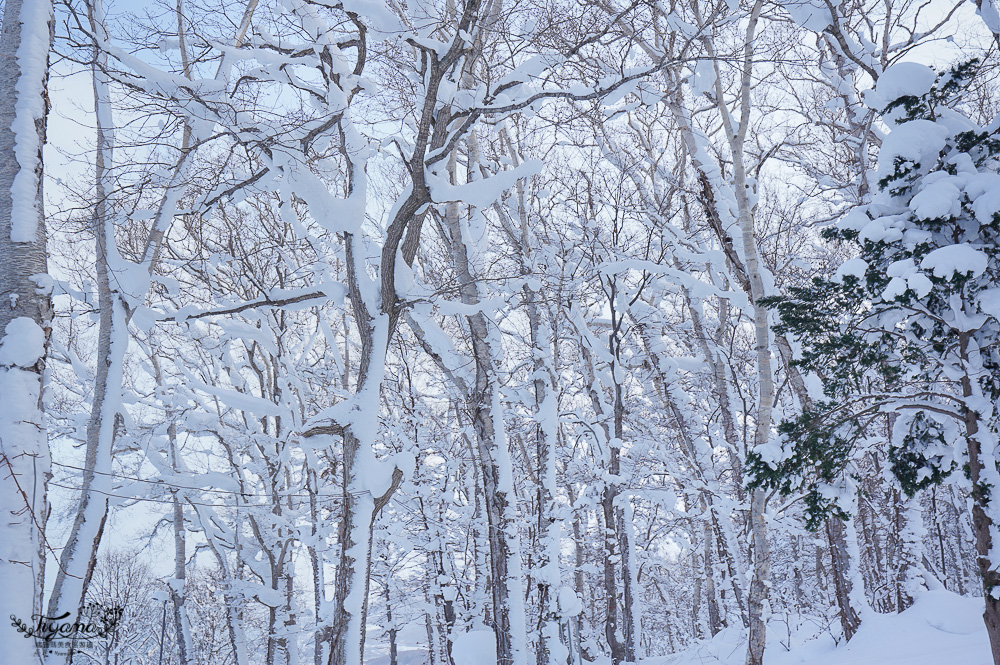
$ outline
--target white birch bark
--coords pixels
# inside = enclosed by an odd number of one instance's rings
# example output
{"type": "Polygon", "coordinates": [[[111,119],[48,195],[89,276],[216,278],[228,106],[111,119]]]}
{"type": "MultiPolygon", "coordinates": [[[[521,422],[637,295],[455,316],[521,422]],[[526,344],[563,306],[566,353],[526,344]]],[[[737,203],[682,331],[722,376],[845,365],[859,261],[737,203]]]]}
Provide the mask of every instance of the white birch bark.
{"type": "MultiPolygon", "coordinates": [[[[46,481],[51,468],[42,401],[47,344],[51,326],[50,283],[47,273],[46,231],[43,214],[42,183],[42,147],[44,143],[48,100],[46,92],[48,53],[52,37],[52,3],[46,0],[9,0],[5,3],[0,36],[0,590],[0,617],[16,617],[30,626],[34,612],[44,613],[41,603],[45,556],[46,481]]],[[[33,639],[26,639],[11,629],[5,644],[3,658],[11,663],[41,663],[43,656],[33,639]]]]}
{"type": "MultiPolygon", "coordinates": [[[[492,573],[493,627],[497,643],[497,656],[499,665],[527,665],[526,619],[524,614],[520,540],[513,480],[513,467],[503,423],[498,380],[502,349],[496,326],[483,311],[466,316],[470,329],[475,367],[475,383],[469,397],[469,407],[472,412],[476,449],[482,475],[485,512],[489,528],[490,569],[492,573]]],[[[458,279],[462,302],[468,305],[479,305],[481,299],[470,258],[468,228],[459,217],[459,204],[449,204],[444,220],[452,244],[454,268],[458,279]]],[[[455,162],[452,154],[450,171],[454,174],[455,162]]],[[[470,138],[470,145],[478,140],[474,134],[470,138]]]]}
{"type": "MultiPolygon", "coordinates": [[[[116,426],[120,417],[124,359],[128,343],[125,306],[118,288],[118,280],[111,277],[112,270],[123,265],[116,246],[112,196],[114,185],[111,174],[114,157],[114,129],[111,114],[106,55],[95,43],[92,70],[96,124],[95,180],[96,184],[92,226],[94,232],[99,316],[98,344],[94,390],[86,436],[86,448],[81,488],[72,529],[60,555],[60,564],[49,600],[48,611],[53,615],[68,611],[74,613],[82,604],[95,565],[108,511],[108,496],[111,492],[111,459],[116,426]]],[[[105,36],[103,0],[90,0],[87,9],[92,31],[105,36]]]]}
{"type": "MultiPolygon", "coordinates": [[[[111,467],[115,430],[120,418],[124,362],[129,340],[127,327],[133,311],[119,281],[112,273],[125,274],[126,263],[119,254],[115,239],[115,218],[113,196],[115,185],[113,176],[115,139],[108,70],[106,17],[102,0],[87,0],[87,12],[91,31],[94,36],[92,74],[96,128],[94,229],[98,300],[100,313],[95,383],[87,429],[84,468],[73,526],[63,549],[48,605],[49,613],[74,612],[83,601],[96,560],[108,511],[108,498],[111,488],[111,467]]],[[[176,212],[190,161],[191,128],[185,125],[181,156],[172,174],[146,242],[143,263],[149,276],[155,272],[167,229],[176,212]]],[[[183,32],[183,6],[179,0],[176,9],[184,74],[191,77],[183,32]]],[[[242,40],[257,0],[249,3],[236,43],[242,40]]],[[[150,287],[148,283],[139,289],[143,298],[150,287]]]]}
{"type": "MultiPolygon", "coordinates": [[[[528,321],[532,358],[536,447],[538,466],[537,508],[538,512],[537,551],[538,560],[534,576],[539,593],[537,665],[563,665],[570,653],[560,637],[560,621],[559,594],[561,585],[560,549],[562,526],[556,501],[558,483],[556,459],[559,425],[555,356],[557,348],[556,320],[545,320],[539,300],[545,296],[541,288],[525,284],[522,291],[528,321]]],[[[511,209],[495,203],[494,208],[511,243],[518,253],[521,272],[524,276],[540,274],[536,253],[541,250],[541,240],[535,232],[527,210],[524,183],[520,180],[514,189],[517,220],[512,219],[511,209]]],[[[508,157],[516,168],[520,161],[507,130],[500,130],[500,141],[506,145],[508,157]]]]}
{"type": "MultiPolygon", "coordinates": [[[[757,398],[753,446],[762,446],[770,442],[775,392],[768,310],[758,303],[767,293],[769,285],[765,283],[755,236],[754,216],[756,184],[749,179],[746,169],[744,147],[750,123],[752,108],[750,96],[754,63],[754,43],[763,2],[757,0],[752,7],[745,32],[737,103],[738,119],[733,118],[725,101],[725,96],[716,62],[714,99],[722,121],[732,158],[732,190],[737,206],[737,228],[740,239],[734,238],[734,245],[741,240],[740,251],[746,287],[750,295],[754,326],[757,374],[757,398]]],[[[748,602],[749,633],[746,665],[762,665],[766,638],[766,625],[770,615],[768,599],[770,583],[770,549],[766,514],[767,498],[764,489],[751,490],[749,506],[749,523],[752,542],[752,573],[748,602]]],[[[689,149],[696,162],[702,152],[688,130],[689,149]]],[[[714,57],[710,43],[706,40],[709,56],[714,57]]]]}

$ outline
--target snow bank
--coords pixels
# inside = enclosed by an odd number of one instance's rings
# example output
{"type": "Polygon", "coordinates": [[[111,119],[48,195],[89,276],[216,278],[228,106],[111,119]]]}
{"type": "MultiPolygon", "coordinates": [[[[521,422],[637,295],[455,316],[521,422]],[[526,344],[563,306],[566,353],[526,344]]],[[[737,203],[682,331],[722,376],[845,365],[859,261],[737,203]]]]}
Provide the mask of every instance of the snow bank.
{"type": "MultiPolygon", "coordinates": [[[[768,628],[768,644],[764,662],[770,665],[992,665],[989,643],[982,618],[983,602],[982,598],[966,598],[945,590],[924,592],[910,609],[898,615],[871,614],[851,641],[835,645],[829,635],[805,641],[792,637],[792,650],[787,650],[782,642],[788,643],[787,629],[783,623],[772,622],[768,628]]],[[[721,631],[714,639],[698,642],[682,652],[665,657],[644,659],[640,665],[744,665],[746,642],[740,631],[732,628],[721,631]]]]}

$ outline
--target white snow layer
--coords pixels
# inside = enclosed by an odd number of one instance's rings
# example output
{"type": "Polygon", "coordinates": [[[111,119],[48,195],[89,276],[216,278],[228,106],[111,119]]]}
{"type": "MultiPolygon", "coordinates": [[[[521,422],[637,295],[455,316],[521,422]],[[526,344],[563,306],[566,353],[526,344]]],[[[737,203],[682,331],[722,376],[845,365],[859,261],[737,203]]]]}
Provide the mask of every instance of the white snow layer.
{"type": "MultiPolygon", "coordinates": [[[[764,660],[765,665],[992,665],[989,642],[982,619],[983,598],[966,598],[945,590],[923,592],[913,606],[901,614],[886,614],[868,613],[859,631],[849,643],[834,644],[830,635],[791,634],[781,618],[775,617],[767,629],[768,642],[764,660]]],[[[639,665],[743,665],[746,653],[746,638],[736,628],[727,628],[712,639],[699,642],[682,652],[665,657],[644,659],[639,665]]]]}
{"type": "Polygon", "coordinates": [[[875,90],[881,101],[886,105],[902,96],[920,96],[927,93],[933,85],[936,77],[935,71],[924,65],[912,62],[901,62],[887,68],[878,79],[875,90]]]}
{"type": "Polygon", "coordinates": [[[43,357],[45,352],[45,335],[43,329],[29,317],[17,317],[9,322],[5,330],[5,334],[0,343],[0,366],[11,366],[30,367],[43,357]]]}
{"type": "Polygon", "coordinates": [[[820,33],[827,28],[833,21],[829,10],[824,2],[813,0],[792,0],[781,3],[794,22],[805,29],[820,33]]]}
{"type": "Polygon", "coordinates": [[[496,650],[496,638],[492,629],[485,629],[459,633],[453,637],[452,655],[455,665],[496,665],[497,661],[496,650]]]}
{"type": "Polygon", "coordinates": [[[877,175],[879,179],[893,173],[895,166],[894,162],[897,158],[922,165],[924,173],[934,165],[949,136],[949,131],[944,127],[928,120],[918,119],[894,127],[883,142],[879,157],[879,166],[877,175]]]}
{"type": "Polygon", "coordinates": [[[971,273],[973,277],[978,277],[986,270],[988,259],[985,254],[965,243],[938,248],[930,252],[921,262],[921,267],[932,271],[935,276],[941,278],[949,278],[955,273],[971,273]]]}
{"type": "Polygon", "coordinates": [[[852,258],[843,263],[834,274],[833,281],[840,283],[847,276],[856,276],[860,281],[864,279],[869,266],[867,262],[860,258],[852,258]]]}
{"type": "Polygon", "coordinates": [[[11,127],[15,137],[14,152],[19,168],[11,187],[12,208],[11,229],[11,241],[16,242],[35,242],[38,238],[38,227],[41,215],[37,205],[39,154],[40,149],[36,123],[45,113],[44,79],[48,65],[49,35],[48,19],[52,11],[51,3],[26,0],[22,5],[20,17],[22,25],[20,44],[16,54],[19,75],[16,85],[15,117],[11,127]]]}

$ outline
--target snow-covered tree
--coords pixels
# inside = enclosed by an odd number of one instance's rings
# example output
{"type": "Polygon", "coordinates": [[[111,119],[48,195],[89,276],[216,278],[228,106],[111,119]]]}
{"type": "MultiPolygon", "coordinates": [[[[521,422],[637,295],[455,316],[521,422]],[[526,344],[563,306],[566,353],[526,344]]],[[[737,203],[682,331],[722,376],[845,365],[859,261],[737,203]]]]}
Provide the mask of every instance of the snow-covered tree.
{"type": "MultiPolygon", "coordinates": [[[[44,563],[49,547],[43,530],[47,512],[46,483],[50,460],[43,406],[44,373],[52,316],[50,296],[53,282],[47,271],[47,236],[42,197],[43,169],[42,150],[46,135],[48,62],[53,22],[51,1],[11,0],[4,4],[0,35],[0,243],[0,514],[0,610],[0,616],[31,623],[33,614],[41,611],[44,563]]],[[[10,639],[5,658],[26,664],[40,662],[41,654],[34,642],[17,636],[10,639]]]]}
{"type": "Polygon", "coordinates": [[[1000,564],[992,550],[997,538],[998,510],[990,489],[998,484],[997,441],[1000,425],[995,410],[1000,394],[1000,313],[996,300],[1000,287],[1000,147],[996,123],[980,127],[961,112],[961,92],[977,71],[975,60],[939,73],[916,63],[899,63],[884,72],[868,102],[879,107],[891,130],[882,142],[877,176],[880,190],[871,203],[854,210],[828,231],[828,237],[850,245],[857,253],[833,275],[790,290],[789,296],[768,301],[781,313],[782,329],[795,333],[803,344],[800,364],[820,375],[829,400],[782,424],[783,444],[755,450],[752,457],[756,484],[788,491],[804,487],[813,520],[832,510],[846,516],[838,500],[851,490],[855,447],[869,444],[885,414],[891,414],[888,457],[893,475],[907,495],[952,476],[970,483],[972,519],[986,605],[985,618],[996,662],[1000,662],[1000,564]]]}

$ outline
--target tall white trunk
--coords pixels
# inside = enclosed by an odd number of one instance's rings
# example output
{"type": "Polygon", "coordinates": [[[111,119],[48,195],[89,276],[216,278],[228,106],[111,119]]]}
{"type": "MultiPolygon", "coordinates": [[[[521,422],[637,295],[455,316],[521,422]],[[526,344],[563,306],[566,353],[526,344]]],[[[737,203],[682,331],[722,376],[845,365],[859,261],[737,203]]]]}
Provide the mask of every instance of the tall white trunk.
{"type": "MultiPolygon", "coordinates": [[[[171,492],[172,526],[174,537],[174,577],[167,583],[173,609],[174,634],[177,642],[179,665],[189,665],[193,652],[186,602],[186,573],[187,553],[183,498],[176,489],[171,492]]],[[[165,415],[167,422],[167,455],[171,470],[176,474],[182,471],[181,467],[174,409],[167,406],[165,415]]],[[[150,358],[157,387],[162,388],[164,384],[158,356],[154,351],[150,358]]]]}
{"type": "MultiPolygon", "coordinates": [[[[556,459],[559,429],[556,354],[558,347],[555,316],[545,321],[539,302],[542,291],[526,284],[522,290],[528,320],[533,362],[534,416],[536,423],[536,448],[538,467],[537,507],[538,511],[537,550],[538,561],[534,577],[539,592],[537,665],[564,665],[570,653],[560,637],[560,622],[559,593],[562,586],[560,559],[562,523],[558,518],[556,500],[558,483],[556,459]]],[[[524,182],[519,182],[515,189],[520,226],[509,225],[507,230],[511,240],[519,245],[521,273],[525,275],[539,274],[535,253],[540,246],[540,240],[534,232],[525,202],[524,182]]],[[[504,129],[499,136],[508,146],[508,154],[515,167],[519,165],[518,154],[504,129]]],[[[505,215],[501,212],[500,219],[506,221],[505,215]]]]}
{"type": "MultiPolygon", "coordinates": [[[[7,622],[17,618],[30,626],[33,613],[40,612],[45,556],[44,523],[47,511],[46,485],[50,464],[42,401],[46,351],[51,321],[46,255],[46,238],[42,204],[42,147],[45,141],[47,62],[52,30],[52,4],[47,0],[6,0],[0,35],[0,590],[0,614],[7,622]]],[[[25,639],[11,628],[2,653],[6,663],[41,663],[42,655],[33,639],[25,639]]]]}
{"type": "MultiPolygon", "coordinates": [[[[68,539],[63,549],[48,607],[49,615],[76,611],[82,604],[95,565],[108,511],[108,496],[110,492],[112,447],[120,409],[124,359],[127,344],[125,307],[120,293],[112,285],[111,271],[121,264],[115,243],[113,208],[110,199],[113,187],[110,169],[113,165],[114,138],[105,55],[95,43],[94,49],[95,61],[92,69],[97,137],[95,163],[96,196],[92,220],[94,235],[99,314],[98,348],[95,381],[90,419],[87,426],[84,468],[76,516],[68,539]]],[[[104,35],[104,13],[102,0],[91,0],[88,4],[88,15],[93,33],[104,35]]]]}
{"type": "MultiPolygon", "coordinates": [[[[475,385],[468,404],[473,416],[476,450],[482,473],[485,512],[488,524],[488,538],[492,576],[493,626],[497,642],[498,665],[527,665],[527,644],[519,529],[513,480],[513,469],[502,417],[503,411],[500,401],[498,374],[502,349],[495,323],[490,322],[482,311],[467,317],[471,332],[476,374],[475,385]]],[[[453,247],[453,258],[463,303],[476,306],[480,300],[477,283],[472,275],[464,230],[458,216],[457,205],[445,217],[453,247]]]]}
{"type": "MultiPolygon", "coordinates": [[[[771,361],[771,337],[768,319],[768,310],[759,304],[767,292],[755,236],[754,216],[756,185],[747,176],[744,147],[752,111],[750,94],[754,61],[754,44],[757,34],[757,25],[762,8],[762,0],[756,0],[750,13],[745,35],[737,109],[740,117],[733,119],[724,101],[725,97],[716,63],[715,97],[732,153],[732,189],[737,205],[739,234],[742,238],[741,252],[753,315],[758,388],[753,446],[764,446],[770,441],[776,389],[771,361]]],[[[766,625],[770,615],[769,600],[771,558],[766,514],[767,496],[763,489],[751,490],[749,510],[749,523],[752,542],[752,574],[748,602],[749,635],[746,665],[762,665],[766,638],[766,625]]]]}

